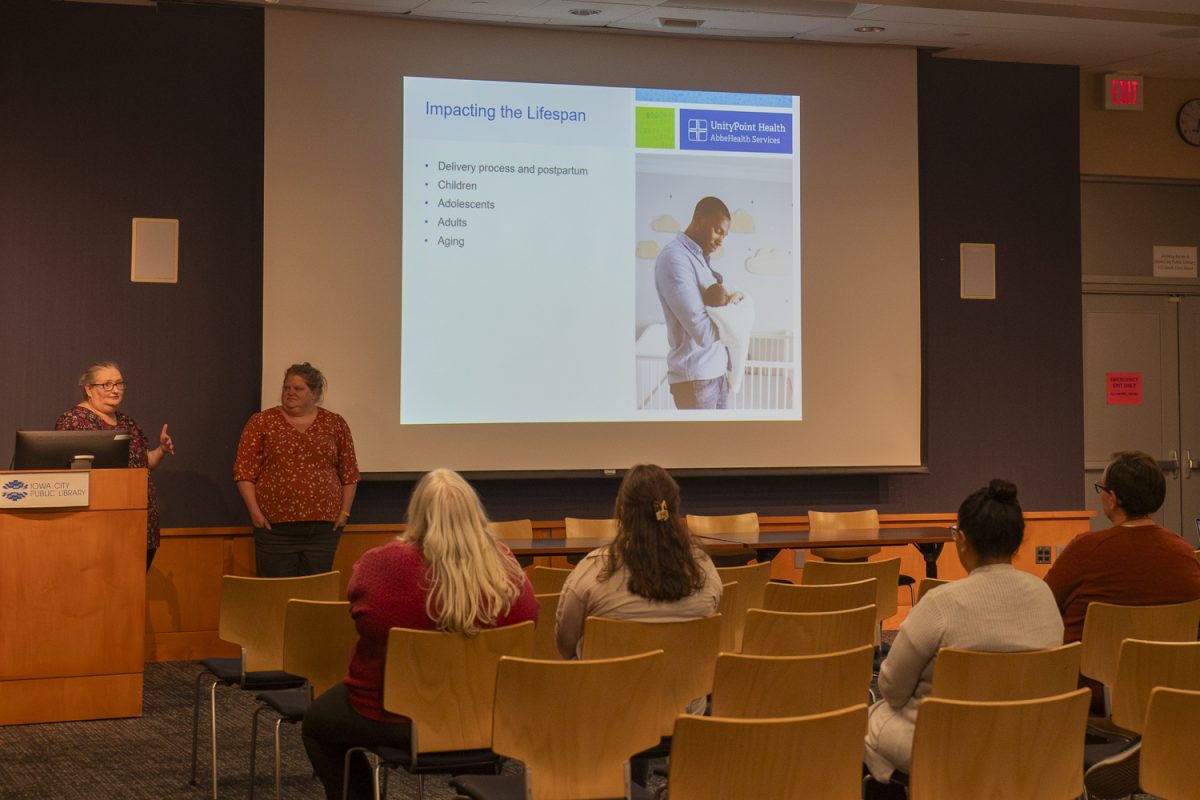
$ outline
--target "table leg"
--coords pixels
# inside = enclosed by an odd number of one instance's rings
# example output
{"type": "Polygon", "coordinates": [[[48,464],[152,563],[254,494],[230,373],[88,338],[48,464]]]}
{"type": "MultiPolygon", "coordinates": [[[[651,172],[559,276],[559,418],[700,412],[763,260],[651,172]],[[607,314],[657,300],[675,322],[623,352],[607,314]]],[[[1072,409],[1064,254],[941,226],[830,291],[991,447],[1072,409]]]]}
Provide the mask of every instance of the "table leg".
{"type": "Polygon", "coordinates": [[[941,541],[934,543],[914,543],[914,545],[922,554],[926,563],[926,577],[933,578],[938,578],[937,564],[937,560],[941,553],[944,545],[941,541]]]}

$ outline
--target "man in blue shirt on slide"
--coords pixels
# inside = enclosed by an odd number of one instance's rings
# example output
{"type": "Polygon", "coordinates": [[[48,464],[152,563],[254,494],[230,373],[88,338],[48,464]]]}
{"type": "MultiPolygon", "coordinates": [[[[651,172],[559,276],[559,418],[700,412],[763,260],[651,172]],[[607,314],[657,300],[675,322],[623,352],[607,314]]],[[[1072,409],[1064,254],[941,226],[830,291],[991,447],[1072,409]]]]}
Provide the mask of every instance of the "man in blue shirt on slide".
{"type": "Polygon", "coordinates": [[[655,285],[665,317],[670,348],[667,360],[669,385],[677,409],[726,409],[730,407],[730,390],[726,374],[729,366],[727,349],[720,342],[717,328],[705,309],[701,293],[714,283],[723,283],[722,276],[710,268],[709,258],[721,245],[730,228],[731,215],[725,203],[710,195],[697,202],[690,225],[662,250],[655,264],[655,285]]]}

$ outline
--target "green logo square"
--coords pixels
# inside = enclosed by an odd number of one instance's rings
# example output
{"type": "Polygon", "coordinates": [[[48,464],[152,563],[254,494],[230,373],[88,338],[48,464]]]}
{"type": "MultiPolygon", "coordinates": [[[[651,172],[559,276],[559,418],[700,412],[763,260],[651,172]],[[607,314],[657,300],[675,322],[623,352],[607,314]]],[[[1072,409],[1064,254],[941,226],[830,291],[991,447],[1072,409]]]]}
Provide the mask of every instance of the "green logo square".
{"type": "Polygon", "coordinates": [[[675,109],[671,108],[650,107],[638,106],[636,110],[636,148],[674,149],[676,145],[675,140],[675,109]]]}

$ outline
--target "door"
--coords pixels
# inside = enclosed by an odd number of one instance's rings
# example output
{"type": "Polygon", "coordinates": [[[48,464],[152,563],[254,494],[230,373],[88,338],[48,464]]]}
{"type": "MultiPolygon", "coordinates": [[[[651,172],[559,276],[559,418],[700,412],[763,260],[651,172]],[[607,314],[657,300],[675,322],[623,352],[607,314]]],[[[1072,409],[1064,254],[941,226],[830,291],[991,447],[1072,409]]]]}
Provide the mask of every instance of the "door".
{"type": "Polygon", "coordinates": [[[1154,516],[1157,523],[1182,534],[1196,547],[1200,541],[1200,414],[1200,296],[1084,294],[1085,489],[1088,507],[1097,511],[1092,529],[1108,527],[1092,485],[1099,480],[1112,452],[1125,449],[1140,449],[1156,457],[1166,476],[1167,492],[1163,507],[1154,516]]]}

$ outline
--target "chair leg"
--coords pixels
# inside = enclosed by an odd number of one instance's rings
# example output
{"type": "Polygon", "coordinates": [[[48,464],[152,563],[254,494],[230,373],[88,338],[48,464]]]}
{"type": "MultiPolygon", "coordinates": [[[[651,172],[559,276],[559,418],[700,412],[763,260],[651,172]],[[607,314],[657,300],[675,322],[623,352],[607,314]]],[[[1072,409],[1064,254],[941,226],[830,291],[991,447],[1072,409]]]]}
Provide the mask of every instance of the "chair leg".
{"type": "Polygon", "coordinates": [[[906,584],[907,589],[910,593],[910,609],[916,605],[916,601],[914,588],[913,584],[906,584]]]}
{"type": "Polygon", "coordinates": [[[216,693],[218,683],[214,682],[210,689],[211,733],[211,767],[212,789],[212,800],[218,800],[217,735],[217,726],[216,693]]]}
{"type": "Polygon", "coordinates": [[[281,747],[280,732],[283,721],[282,716],[276,720],[274,732],[274,765],[275,787],[275,800],[281,800],[281,747]]]}
{"type": "Polygon", "coordinates": [[[197,675],[194,688],[194,697],[192,721],[192,739],[190,785],[196,785],[197,781],[198,745],[198,727],[201,683],[203,679],[209,672],[203,671],[197,675]]]}

